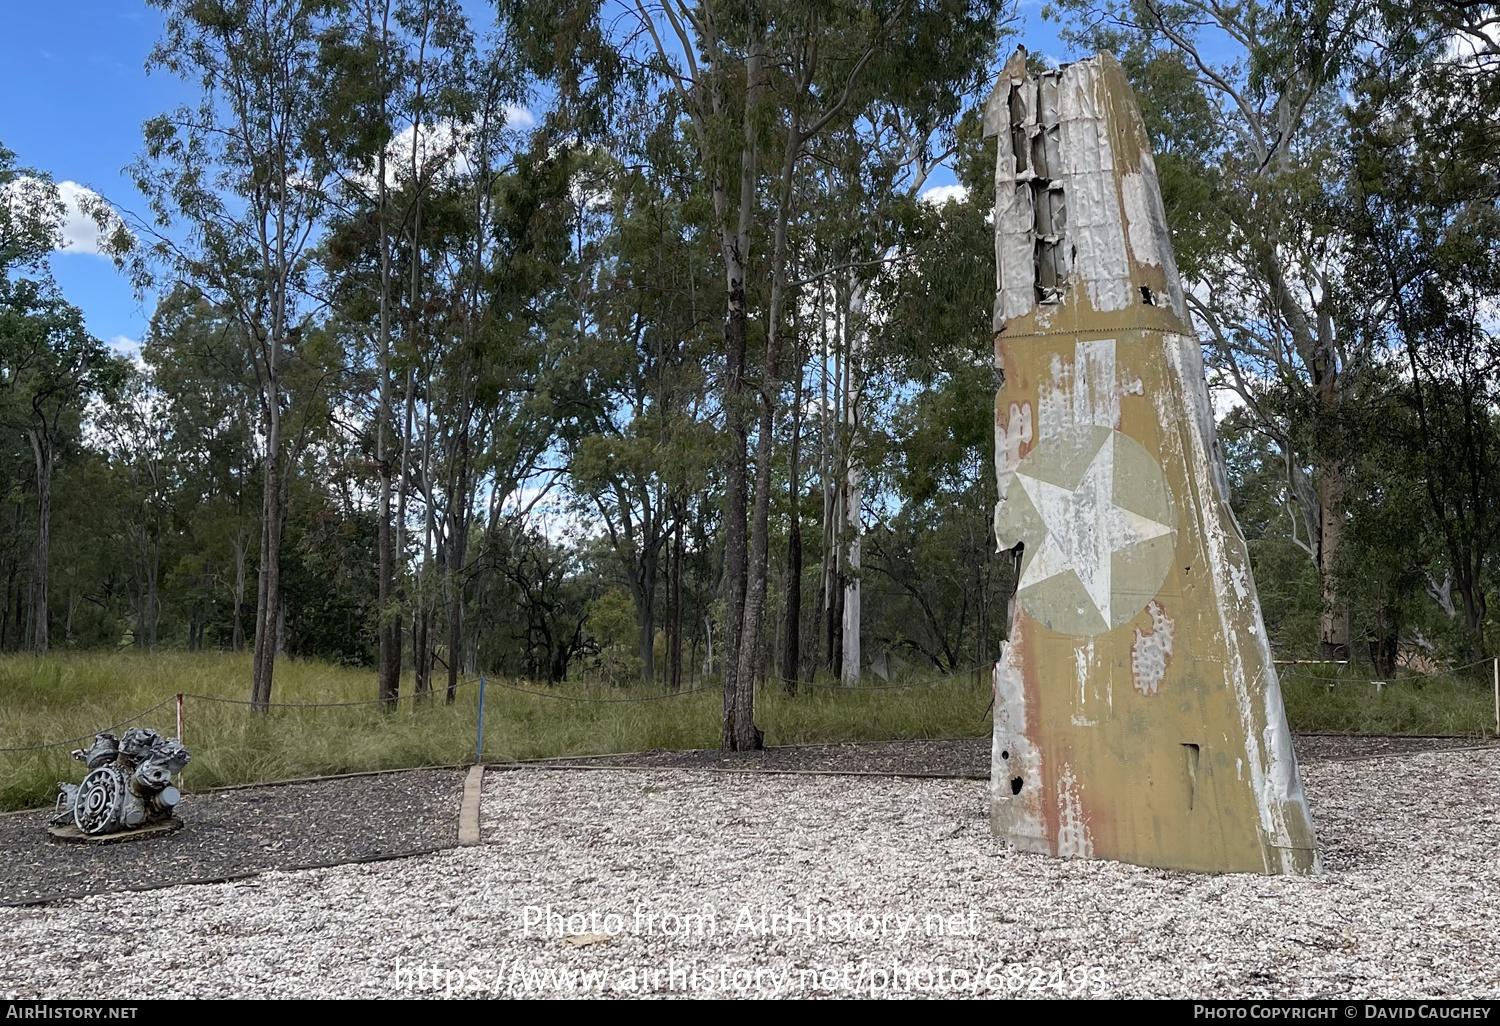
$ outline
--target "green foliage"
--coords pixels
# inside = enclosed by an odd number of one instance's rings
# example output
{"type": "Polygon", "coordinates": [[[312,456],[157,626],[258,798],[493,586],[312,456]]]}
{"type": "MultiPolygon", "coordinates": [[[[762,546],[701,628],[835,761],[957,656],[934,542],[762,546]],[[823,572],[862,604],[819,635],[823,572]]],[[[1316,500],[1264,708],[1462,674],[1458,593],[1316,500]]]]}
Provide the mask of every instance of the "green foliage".
{"type": "Polygon", "coordinates": [[[43,272],[47,255],[59,242],[61,222],[66,212],[55,185],[48,176],[18,163],[16,154],[0,143],[0,287],[9,287],[15,271],[43,272]]]}
{"type": "Polygon", "coordinates": [[[634,606],[629,594],[623,588],[614,588],[590,602],[588,608],[588,629],[598,648],[595,666],[599,679],[610,685],[623,684],[640,679],[642,665],[634,606]]]}
{"type": "Polygon", "coordinates": [[[293,655],[326,659],[351,665],[372,666],[374,658],[375,531],[374,518],[367,513],[346,518],[322,496],[312,496],[313,508],[290,515],[282,568],[288,624],[287,650],[293,655]]]}

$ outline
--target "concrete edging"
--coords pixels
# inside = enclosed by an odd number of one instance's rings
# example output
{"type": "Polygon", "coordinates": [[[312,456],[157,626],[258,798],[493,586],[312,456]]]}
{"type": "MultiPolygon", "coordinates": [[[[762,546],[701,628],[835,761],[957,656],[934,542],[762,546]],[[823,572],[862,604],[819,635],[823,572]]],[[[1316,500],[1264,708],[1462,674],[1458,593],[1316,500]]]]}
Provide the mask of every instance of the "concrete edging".
{"type": "Polygon", "coordinates": [[[459,816],[457,842],[459,846],[474,846],[480,844],[480,819],[483,782],[485,768],[484,764],[476,764],[469,767],[464,784],[459,816]]]}

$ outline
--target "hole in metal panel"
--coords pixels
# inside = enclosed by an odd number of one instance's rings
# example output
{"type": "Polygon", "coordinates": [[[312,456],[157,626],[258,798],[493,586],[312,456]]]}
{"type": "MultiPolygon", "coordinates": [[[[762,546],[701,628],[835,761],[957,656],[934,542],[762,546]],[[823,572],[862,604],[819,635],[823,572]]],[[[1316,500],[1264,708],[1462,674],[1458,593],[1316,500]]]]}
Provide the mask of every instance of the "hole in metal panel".
{"type": "Polygon", "coordinates": [[[1037,301],[1053,304],[1062,302],[1074,254],[1065,246],[1066,202],[1061,179],[1060,130],[1058,103],[1059,78],[1055,73],[1012,86],[1008,99],[1008,109],[1017,185],[1029,193],[1025,198],[1031,204],[1034,284],[1037,301]]]}
{"type": "Polygon", "coordinates": [[[1012,86],[1008,103],[1012,134],[1012,143],[1016,170],[1018,177],[1027,170],[1028,147],[1024,124],[1026,119],[1025,104],[1021,94],[1022,85],[1012,86]]]}
{"type": "Polygon", "coordinates": [[[1196,790],[1201,750],[1199,745],[1194,743],[1186,743],[1182,745],[1185,754],[1186,772],[1188,783],[1188,807],[1190,811],[1194,808],[1196,797],[1196,790]]]}
{"type": "Polygon", "coordinates": [[[1024,781],[1022,777],[1015,777],[1010,780],[1011,791],[1013,795],[1019,795],[1024,785],[1024,781]]]}

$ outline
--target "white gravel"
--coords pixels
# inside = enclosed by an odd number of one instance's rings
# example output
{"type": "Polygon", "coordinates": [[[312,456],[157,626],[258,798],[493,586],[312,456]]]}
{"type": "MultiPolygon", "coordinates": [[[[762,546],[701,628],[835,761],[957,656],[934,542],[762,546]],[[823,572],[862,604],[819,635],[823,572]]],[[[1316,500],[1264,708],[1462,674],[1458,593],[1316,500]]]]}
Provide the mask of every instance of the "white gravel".
{"type": "Polygon", "coordinates": [[[1498,997],[1500,991],[1500,751],[1433,754],[1304,767],[1324,848],[1325,874],[1315,879],[1195,875],[1011,853],[987,833],[983,782],[842,777],[729,775],[686,771],[522,771],[493,773],[486,779],[484,845],[391,863],[268,875],[237,885],[196,886],[92,898],[42,908],[0,910],[0,992],[4,997],[323,996],[656,994],[660,995],[914,993],[1087,993],[1155,997],[1498,997]],[[669,933],[692,913],[703,935],[669,933]],[[563,918],[547,937],[546,905],[563,918]]]}

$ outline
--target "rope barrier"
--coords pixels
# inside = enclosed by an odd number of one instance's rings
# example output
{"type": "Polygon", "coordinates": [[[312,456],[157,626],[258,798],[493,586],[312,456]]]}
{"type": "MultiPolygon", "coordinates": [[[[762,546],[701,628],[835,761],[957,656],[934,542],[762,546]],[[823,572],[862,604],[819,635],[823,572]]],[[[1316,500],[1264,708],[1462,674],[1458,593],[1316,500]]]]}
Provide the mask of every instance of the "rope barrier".
{"type": "MultiPolygon", "coordinates": [[[[80,736],[50,743],[0,748],[0,754],[34,751],[42,751],[74,744],[137,721],[169,704],[176,702],[180,695],[175,695],[129,718],[80,736]]],[[[385,698],[350,702],[320,703],[267,703],[266,708],[339,708],[389,703],[385,698]]],[[[224,704],[254,706],[255,702],[193,693],[181,693],[180,697],[224,704]]],[[[398,702],[411,699],[433,697],[447,690],[445,686],[418,695],[414,693],[398,697],[393,701],[398,702]]],[[[455,690],[478,682],[478,677],[460,682],[455,686],[455,690]]]]}
{"type": "Polygon", "coordinates": [[[1487,657],[1461,666],[1442,671],[1444,673],[1453,673],[1483,665],[1494,663],[1495,657],[1487,657]]]}
{"type": "Polygon", "coordinates": [[[857,685],[829,684],[781,679],[781,684],[795,683],[800,687],[846,692],[873,691],[906,690],[933,685],[954,679],[970,676],[976,672],[977,667],[971,667],[944,676],[911,683],[890,685],[857,685]]]}
{"type": "Polygon", "coordinates": [[[86,740],[92,739],[96,734],[107,732],[134,722],[176,701],[176,694],[152,707],[129,718],[87,734],[65,740],[35,745],[0,748],[0,754],[31,751],[41,751],[73,744],[86,740]]]}
{"type": "MultiPolygon", "coordinates": [[[[1496,657],[1490,657],[1434,673],[1421,673],[1415,672],[1405,677],[1393,677],[1380,681],[1386,684],[1394,682],[1416,679],[1440,679],[1475,667],[1494,663],[1496,657]]],[[[1335,677],[1312,674],[1293,669],[1283,669],[1279,671],[1281,675],[1332,683],[1374,683],[1374,678],[1367,679],[1362,677],[1335,677]]]]}
{"type": "MultiPolygon", "coordinates": [[[[382,698],[344,702],[322,703],[287,703],[281,702],[265,703],[264,708],[337,708],[384,704],[396,704],[403,701],[434,697],[447,692],[447,686],[444,685],[419,694],[414,692],[391,699],[382,698]]],[[[224,704],[252,706],[256,704],[252,701],[189,693],[184,693],[182,697],[224,704]]],[[[459,682],[454,687],[454,691],[478,683],[479,678],[475,677],[459,682]]]]}
{"type": "MultiPolygon", "coordinates": [[[[720,683],[661,695],[619,699],[597,698],[544,692],[496,681],[489,682],[507,689],[537,696],[565,700],[601,703],[622,703],[664,700],[698,692],[720,688],[720,683]]],[[[0,748],[0,754],[47,750],[73,744],[93,738],[96,734],[110,731],[134,722],[177,700],[178,696],[174,695],[160,703],[129,718],[80,736],[50,743],[0,748]]],[[[445,685],[420,694],[414,693],[398,696],[395,700],[377,699],[343,702],[312,703],[280,702],[265,703],[264,708],[344,708],[396,703],[423,698],[433,698],[448,691],[445,685]]],[[[254,706],[254,701],[191,693],[182,693],[181,698],[231,705],[254,706]]],[[[454,690],[478,684],[481,678],[476,677],[459,682],[454,690]]]]}
{"type": "Polygon", "coordinates": [[[1289,677],[1296,677],[1301,679],[1337,683],[1368,683],[1369,681],[1355,677],[1332,677],[1316,675],[1292,670],[1282,670],[1279,675],[1289,677]]]}
{"type": "MultiPolygon", "coordinates": [[[[536,690],[492,679],[491,684],[519,693],[558,700],[603,704],[619,704],[660,701],[722,688],[721,682],[663,694],[625,698],[604,698],[572,695],[536,690]]],[[[264,704],[264,708],[310,709],[319,708],[344,708],[392,704],[446,694],[447,689],[444,685],[421,694],[409,693],[390,700],[380,698],[345,702],[273,702],[264,704]]],[[[0,748],[0,754],[47,750],[77,743],[136,721],[177,700],[175,695],[133,716],[84,735],[50,743],[0,748]]],[[[973,668],[940,677],[908,684],[847,687],[843,685],[795,682],[802,687],[848,693],[901,690],[930,686],[972,674],[973,668]]],[[[193,693],[181,693],[182,698],[228,705],[255,706],[254,701],[193,693]]],[[[459,681],[454,690],[479,683],[479,677],[459,681]]]]}
{"type": "Polygon", "coordinates": [[[628,703],[666,700],[700,692],[722,688],[722,684],[711,684],[689,689],[658,695],[615,699],[578,696],[529,689],[495,680],[489,682],[496,686],[526,694],[560,700],[600,703],[628,703]]]}
{"type": "MultiPolygon", "coordinates": [[[[572,695],[529,688],[492,679],[492,684],[508,690],[537,697],[596,704],[621,704],[661,701],[722,688],[721,682],[663,694],[623,698],[606,698],[572,695]]],[[[846,686],[780,678],[775,681],[781,684],[840,693],[908,690],[935,685],[971,675],[977,670],[972,667],[939,677],[903,684],[846,686]]],[[[267,702],[262,708],[314,709],[319,708],[344,708],[397,704],[447,694],[447,686],[439,686],[419,694],[414,692],[391,699],[380,698],[345,702],[267,702]]],[[[175,695],[128,718],[84,735],[54,742],[20,746],[0,747],[0,754],[42,751],[74,744],[137,721],[177,700],[179,696],[175,695]]],[[[1372,683],[1360,678],[1322,676],[1293,669],[1284,669],[1280,672],[1286,676],[1331,683],[1372,683]]],[[[232,705],[255,706],[254,701],[183,692],[180,698],[232,705]]],[[[1495,661],[1490,657],[1434,674],[1414,674],[1418,678],[1433,678],[1453,674],[1495,661]]],[[[480,676],[458,682],[453,691],[480,683],[480,676]]]]}

